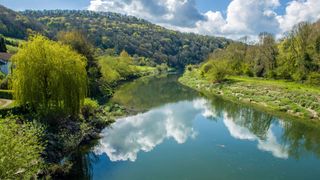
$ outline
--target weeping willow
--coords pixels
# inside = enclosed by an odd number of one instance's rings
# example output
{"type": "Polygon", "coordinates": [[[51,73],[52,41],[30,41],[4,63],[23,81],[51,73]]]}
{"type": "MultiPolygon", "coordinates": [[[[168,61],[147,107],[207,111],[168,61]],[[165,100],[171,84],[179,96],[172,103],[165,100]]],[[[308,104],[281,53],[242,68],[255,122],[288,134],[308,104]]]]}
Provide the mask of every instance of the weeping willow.
{"type": "Polygon", "coordinates": [[[43,36],[37,35],[32,38],[21,46],[17,54],[12,57],[12,63],[13,67],[12,76],[12,88],[14,92],[14,97],[17,103],[21,105],[29,105],[37,110],[41,110],[47,112],[57,110],[73,115],[78,114],[87,92],[87,74],[85,69],[86,65],[86,58],[76,53],[68,46],[49,40],[43,36]]]}

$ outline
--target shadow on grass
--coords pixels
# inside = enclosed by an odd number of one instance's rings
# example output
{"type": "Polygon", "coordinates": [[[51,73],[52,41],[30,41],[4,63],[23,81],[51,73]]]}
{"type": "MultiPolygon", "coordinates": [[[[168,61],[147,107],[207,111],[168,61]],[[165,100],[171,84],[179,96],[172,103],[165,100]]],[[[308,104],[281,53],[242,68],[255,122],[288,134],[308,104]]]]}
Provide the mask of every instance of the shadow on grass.
{"type": "Polygon", "coordinates": [[[244,82],[242,80],[234,79],[227,78],[226,80],[221,83],[221,84],[225,84],[229,85],[241,82],[244,82]]]}

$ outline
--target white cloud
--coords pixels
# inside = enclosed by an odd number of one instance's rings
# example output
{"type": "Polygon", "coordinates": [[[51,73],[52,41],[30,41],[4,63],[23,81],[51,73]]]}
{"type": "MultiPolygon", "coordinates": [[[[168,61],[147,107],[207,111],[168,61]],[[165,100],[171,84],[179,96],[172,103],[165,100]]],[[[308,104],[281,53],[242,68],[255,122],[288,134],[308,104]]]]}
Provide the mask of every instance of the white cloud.
{"type": "Polygon", "coordinates": [[[91,0],[90,5],[88,8],[89,10],[98,11],[107,11],[114,12],[131,15],[146,19],[155,23],[163,23],[168,25],[172,25],[182,27],[193,27],[197,21],[205,20],[205,17],[196,9],[196,5],[194,0],[91,0]]]}
{"type": "Polygon", "coordinates": [[[286,14],[282,16],[278,16],[278,20],[280,24],[281,29],[284,31],[289,31],[293,26],[299,22],[305,21],[314,22],[320,19],[320,0],[311,0],[303,1],[299,0],[301,1],[294,1],[290,2],[286,8],[286,14]]]}
{"type": "Polygon", "coordinates": [[[91,0],[88,10],[101,11],[109,11],[132,15],[143,18],[168,28],[185,32],[192,32],[207,35],[223,36],[236,39],[246,35],[251,36],[256,36],[261,32],[268,32],[273,33],[278,36],[286,31],[290,30],[296,23],[303,21],[309,21],[314,22],[320,18],[320,0],[294,0],[287,4],[280,4],[279,0],[232,0],[227,8],[225,16],[221,11],[209,11],[205,13],[200,13],[196,7],[195,0],[91,0]],[[285,14],[277,14],[276,11],[281,6],[286,6],[285,14]]]}

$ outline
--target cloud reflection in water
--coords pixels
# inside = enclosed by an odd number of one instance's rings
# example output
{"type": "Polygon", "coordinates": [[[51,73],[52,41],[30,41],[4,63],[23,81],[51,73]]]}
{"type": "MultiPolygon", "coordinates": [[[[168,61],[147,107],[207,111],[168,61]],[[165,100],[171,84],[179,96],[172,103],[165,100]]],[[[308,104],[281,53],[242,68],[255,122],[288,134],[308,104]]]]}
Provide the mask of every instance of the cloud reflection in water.
{"type": "MultiPolygon", "coordinates": [[[[141,151],[146,152],[150,151],[167,139],[174,139],[179,144],[185,143],[188,139],[197,137],[197,133],[193,127],[193,122],[198,115],[205,117],[216,117],[215,113],[212,109],[208,101],[204,99],[197,99],[192,101],[182,101],[177,103],[169,104],[151,110],[147,112],[132,116],[119,119],[113,124],[111,128],[106,128],[102,133],[103,138],[100,141],[100,145],[95,148],[95,153],[99,155],[106,153],[111,161],[135,161],[139,152],[141,151]]],[[[231,136],[237,139],[243,140],[256,141],[258,142],[257,148],[262,151],[270,152],[275,157],[285,159],[289,156],[287,147],[281,145],[278,141],[272,130],[272,126],[268,129],[265,139],[261,139],[251,132],[248,128],[237,123],[241,118],[236,120],[236,121],[229,116],[227,112],[223,112],[223,122],[229,131],[231,136]]]]}
{"type": "Polygon", "coordinates": [[[268,130],[266,135],[266,139],[262,140],[255,135],[251,132],[250,133],[249,129],[243,126],[239,125],[225,112],[224,115],[223,121],[225,125],[230,133],[231,136],[237,139],[243,140],[256,141],[258,142],[258,148],[262,151],[271,152],[273,156],[279,158],[284,159],[288,159],[289,155],[287,147],[282,145],[278,143],[277,139],[272,130],[272,124],[271,126],[268,130]]]}
{"type": "Polygon", "coordinates": [[[163,106],[138,115],[128,117],[117,120],[112,126],[112,128],[105,129],[102,133],[103,138],[102,139],[99,146],[95,149],[95,154],[101,154],[106,153],[111,161],[128,161],[126,160],[134,161],[137,159],[137,155],[140,151],[149,152],[156,146],[162,143],[166,139],[173,139],[180,144],[185,143],[190,138],[196,138],[197,133],[193,128],[193,121],[197,115],[201,114],[206,117],[212,114],[208,108],[207,101],[203,99],[199,99],[191,101],[183,101],[176,103],[163,106]]]}

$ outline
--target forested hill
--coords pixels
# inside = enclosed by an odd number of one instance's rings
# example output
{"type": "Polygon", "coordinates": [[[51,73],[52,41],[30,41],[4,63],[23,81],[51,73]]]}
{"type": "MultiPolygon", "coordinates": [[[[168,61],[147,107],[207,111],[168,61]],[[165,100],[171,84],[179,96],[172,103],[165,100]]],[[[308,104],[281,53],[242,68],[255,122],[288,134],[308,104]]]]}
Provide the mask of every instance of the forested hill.
{"type": "Polygon", "coordinates": [[[26,37],[27,35],[28,29],[39,32],[42,31],[44,27],[38,22],[32,18],[27,17],[21,14],[7,8],[1,5],[0,6],[0,34],[2,34],[6,36],[13,37],[21,39],[26,37]]]}
{"type": "Polygon", "coordinates": [[[167,63],[172,66],[183,66],[192,63],[198,63],[207,57],[207,55],[215,49],[223,47],[229,42],[226,39],[199,35],[182,33],[166,29],[141,19],[135,17],[123,15],[115,13],[105,12],[79,11],[77,10],[52,10],[48,11],[29,11],[21,12],[26,16],[37,20],[47,27],[48,33],[49,36],[53,36],[59,31],[71,30],[76,29],[84,31],[88,34],[90,40],[98,47],[105,49],[114,48],[117,54],[121,52],[124,48],[129,54],[152,58],[152,60],[159,64],[163,63],[167,63]]]}
{"type": "Polygon", "coordinates": [[[183,33],[175,31],[169,30],[136,17],[107,12],[97,12],[77,10],[52,10],[15,12],[0,5],[1,10],[0,23],[0,34],[7,36],[18,38],[26,38],[28,28],[46,35],[54,39],[59,31],[76,30],[84,31],[89,37],[93,44],[104,50],[109,49],[114,49],[117,55],[124,49],[131,55],[135,55],[146,57],[158,64],[165,63],[171,66],[181,67],[188,64],[198,63],[207,57],[214,49],[226,46],[230,42],[227,39],[193,34],[183,33]]]}

